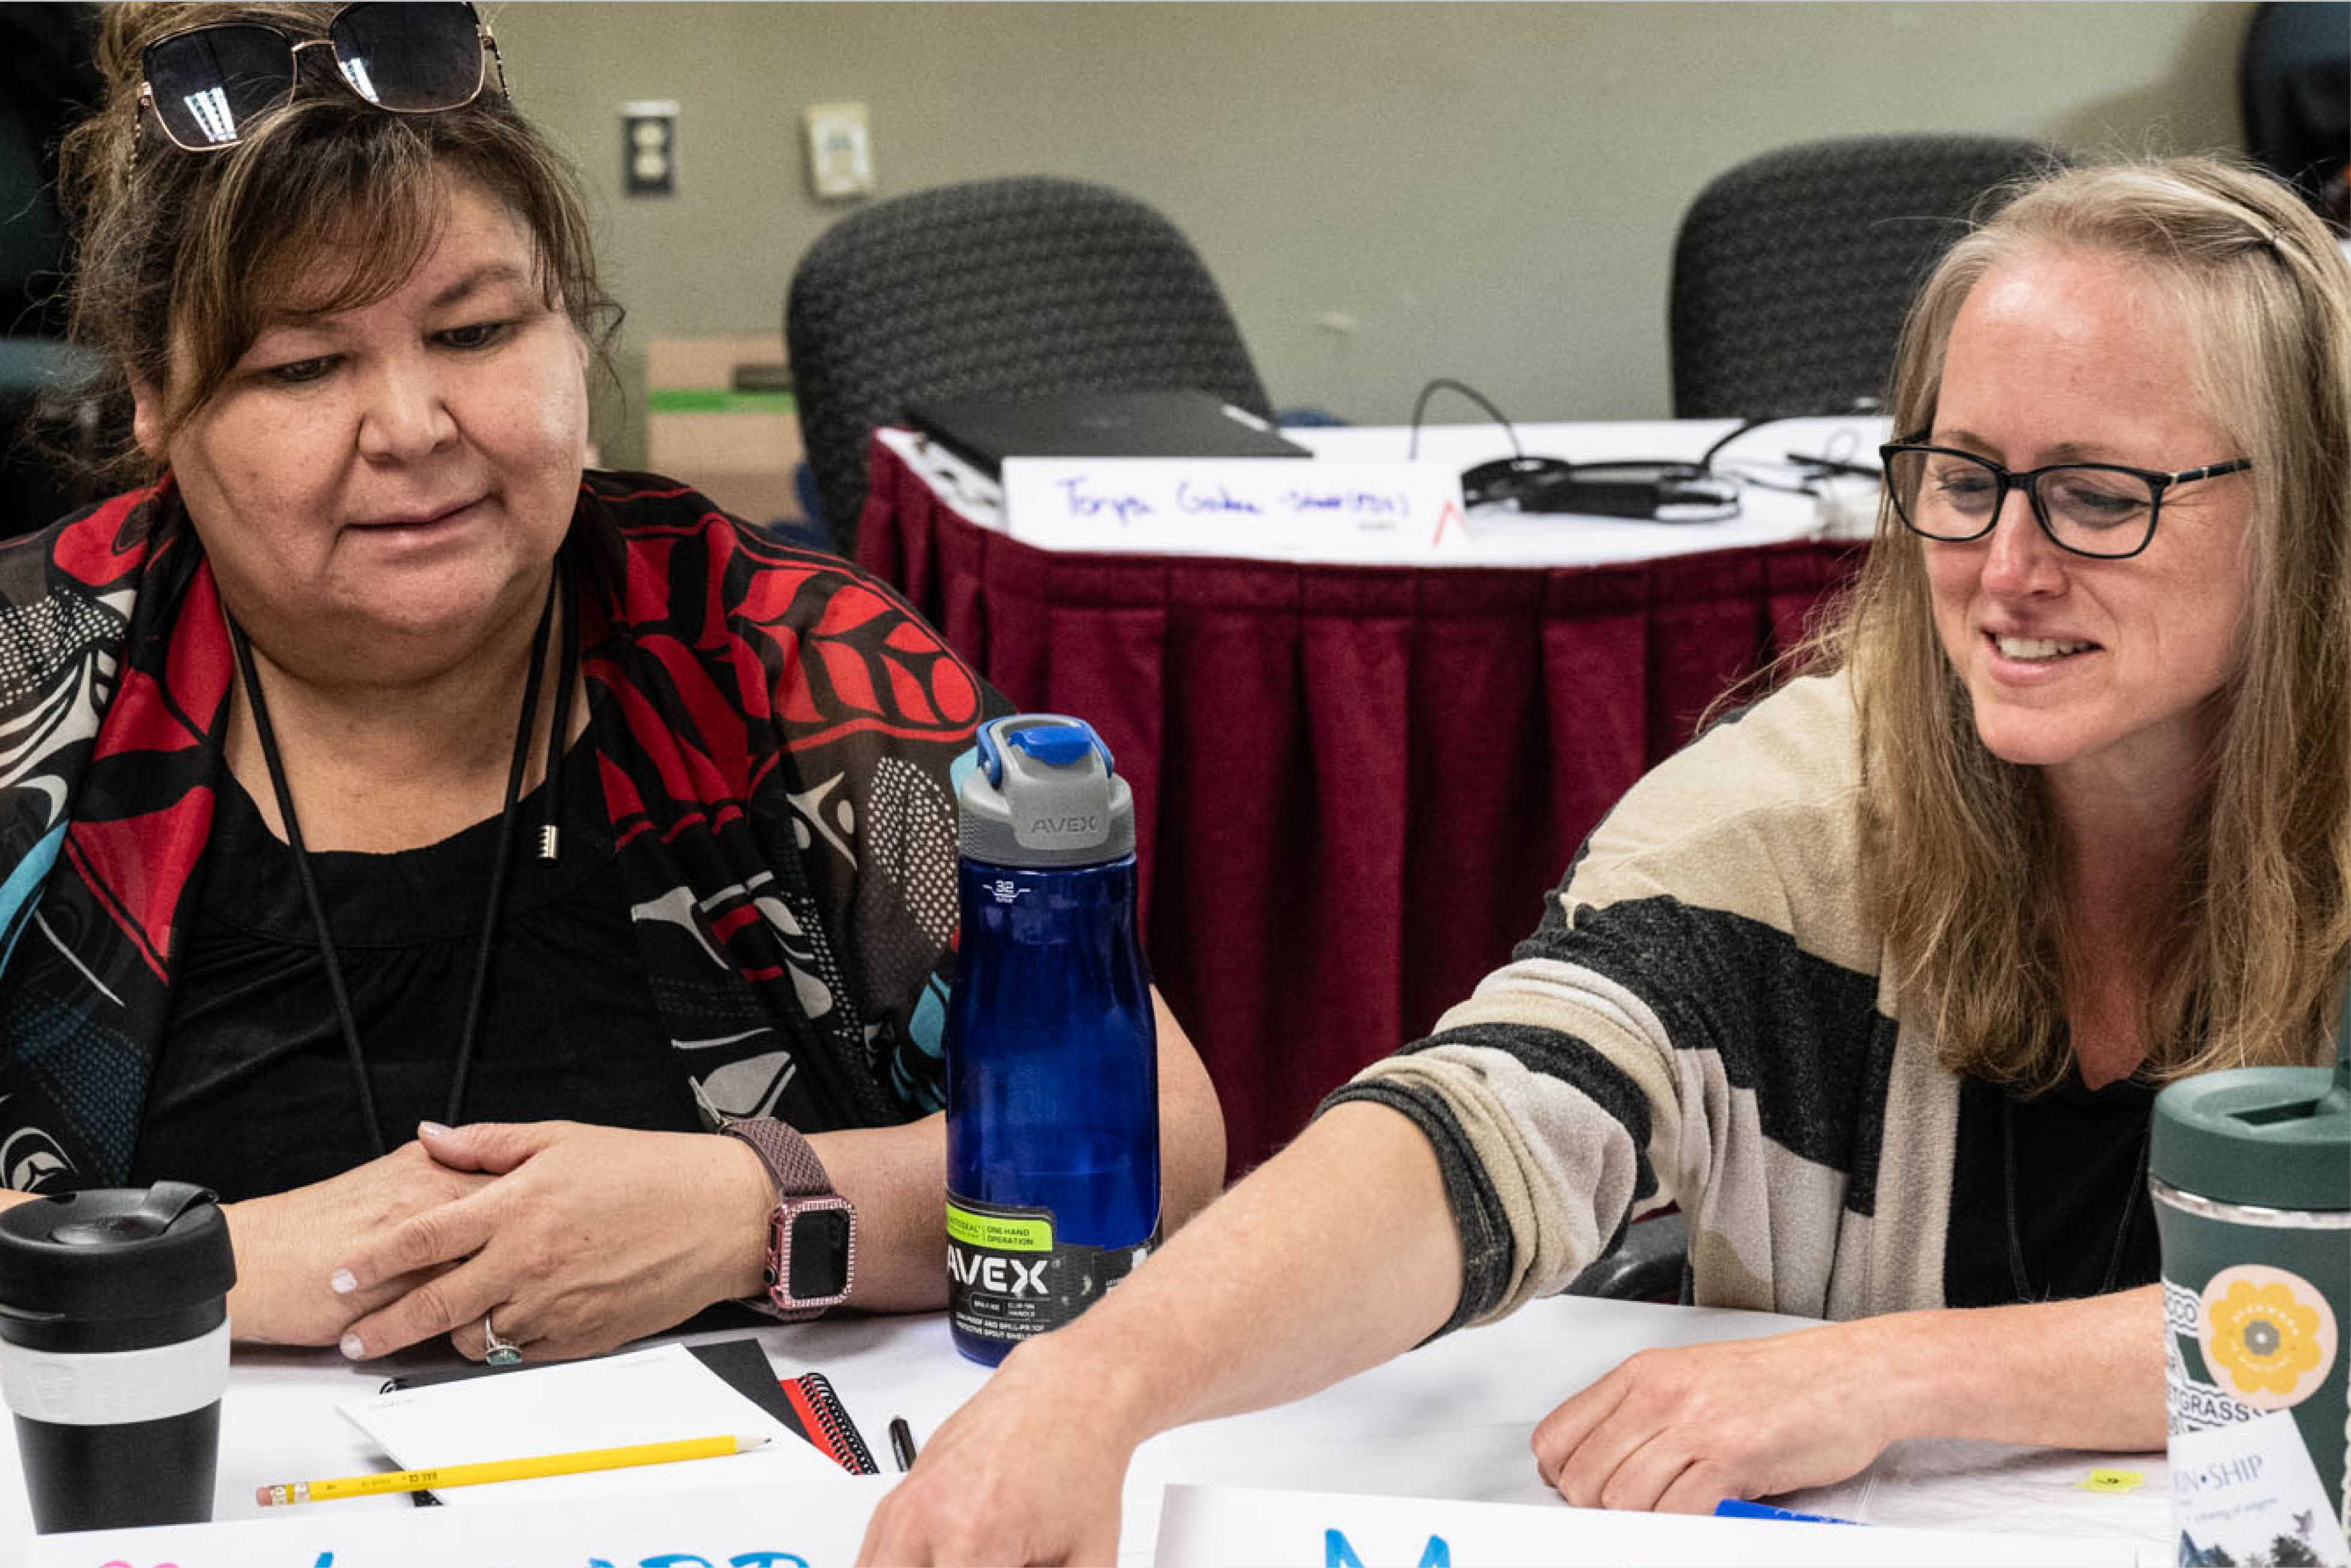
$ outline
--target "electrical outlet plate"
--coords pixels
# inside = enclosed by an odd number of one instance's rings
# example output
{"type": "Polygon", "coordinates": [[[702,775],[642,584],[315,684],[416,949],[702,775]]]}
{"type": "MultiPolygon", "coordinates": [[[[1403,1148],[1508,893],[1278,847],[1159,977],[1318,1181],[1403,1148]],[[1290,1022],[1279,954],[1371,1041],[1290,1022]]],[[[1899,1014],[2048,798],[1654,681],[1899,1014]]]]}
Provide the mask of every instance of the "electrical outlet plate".
{"type": "Polygon", "coordinates": [[[849,199],[872,193],[875,187],[867,109],[862,101],[810,105],[804,110],[810,189],[820,200],[849,199]]]}
{"type": "Polygon", "coordinates": [[[675,193],[679,104],[674,100],[639,100],[622,104],[621,113],[622,131],[622,190],[628,195],[668,195],[675,193]]]}

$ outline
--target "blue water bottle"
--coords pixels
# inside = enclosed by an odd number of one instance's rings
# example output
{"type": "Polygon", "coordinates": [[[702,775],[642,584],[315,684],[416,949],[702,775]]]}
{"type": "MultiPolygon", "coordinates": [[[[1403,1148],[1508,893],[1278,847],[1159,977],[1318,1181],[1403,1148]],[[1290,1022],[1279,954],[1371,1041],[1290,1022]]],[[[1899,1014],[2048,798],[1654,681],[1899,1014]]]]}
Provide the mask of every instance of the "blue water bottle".
{"type": "Polygon", "coordinates": [[[960,788],[960,946],[946,1031],[949,1310],[954,1341],[963,1355],[993,1366],[1019,1342],[1069,1322],[1142,1260],[1157,1239],[1160,1197],[1155,1027],[1136,922],[1137,883],[1132,793],[1090,725],[1058,715],[1027,714],[990,721],[978,733],[979,761],[960,788]]]}

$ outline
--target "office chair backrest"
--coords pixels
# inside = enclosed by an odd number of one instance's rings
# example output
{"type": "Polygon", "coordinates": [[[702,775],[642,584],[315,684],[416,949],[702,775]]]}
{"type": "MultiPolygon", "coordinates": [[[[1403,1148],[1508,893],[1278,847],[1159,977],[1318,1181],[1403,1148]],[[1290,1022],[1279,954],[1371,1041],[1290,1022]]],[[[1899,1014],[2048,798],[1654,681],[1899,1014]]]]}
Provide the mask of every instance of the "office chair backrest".
{"type": "Polygon", "coordinates": [[[2240,53],[2238,90],[2248,152],[2254,161],[2299,187],[2314,206],[2342,221],[2346,214],[2343,187],[2351,153],[2351,3],[2268,0],[2253,9],[2240,53]]]}
{"type": "Polygon", "coordinates": [[[66,130],[96,106],[102,89],[93,53],[99,9],[92,4],[0,6],[0,335],[62,337],[65,329],[64,311],[54,300],[66,265],[67,228],[56,193],[56,144],[66,130]]]}
{"type": "Polygon", "coordinates": [[[2063,153],[2036,142],[1998,138],[1925,135],[1842,139],[1797,145],[1761,154],[1719,174],[1700,192],[1684,216],[1674,250],[1669,319],[1674,407],[1677,417],[1752,416],[1778,413],[1837,412],[1886,392],[1900,327],[1914,293],[1943,250],[1963,233],[1988,192],[2018,176],[2064,163],[2063,153]]]}
{"type": "Polygon", "coordinates": [[[29,533],[95,497],[95,484],[60,461],[56,447],[68,447],[86,460],[105,444],[98,434],[106,413],[94,401],[47,396],[44,389],[95,374],[96,357],[63,343],[67,316],[59,292],[68,261],[66,224],[56,196],[55,141],[99,99],[100,85],[92,54],[98,8],[88,5],[0,5],[0,538],[29,533]]]}
{"type": "Polygon", "coordinates": [[[843,220],[811,246],[793,274],[786,308],[786,333],[802,433],[827,520],[838,548],[850,551],[867,486],[867,444],[872,429],[899,418],[909,398],[1197,387],[1263,416],[1269,402],[1230,313],[1204,264],[1175,225],[1144,204],[1107,188],[1050,178],[1012,178],[944,187],[885,202],[843,220]]]}

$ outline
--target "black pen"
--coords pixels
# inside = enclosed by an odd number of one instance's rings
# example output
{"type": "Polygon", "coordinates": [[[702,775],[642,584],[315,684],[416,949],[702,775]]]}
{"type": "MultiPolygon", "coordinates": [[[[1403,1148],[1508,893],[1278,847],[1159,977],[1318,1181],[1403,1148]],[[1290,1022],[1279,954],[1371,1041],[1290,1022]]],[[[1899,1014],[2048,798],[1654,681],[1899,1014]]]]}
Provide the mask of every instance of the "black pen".
{"type": "Polygon", "coordinates": [[[893,1416],[888,1423],[889,1438],[897,1467],[902,1473],[910,1469],[916,1457],[915,1444],[908,1424],[903,1416],[893,1416]]]}

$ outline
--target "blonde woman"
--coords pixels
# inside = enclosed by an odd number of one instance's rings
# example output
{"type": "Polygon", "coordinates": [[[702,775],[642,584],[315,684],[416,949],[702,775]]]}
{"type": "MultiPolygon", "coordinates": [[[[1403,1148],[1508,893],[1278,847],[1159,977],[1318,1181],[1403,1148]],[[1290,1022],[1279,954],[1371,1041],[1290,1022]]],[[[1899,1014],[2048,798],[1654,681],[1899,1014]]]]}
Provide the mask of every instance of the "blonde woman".
{"type": "Polygon", "coordinates": [[[991,1385],[944,1427],[872,1524],[868,1557],[910,1562],[1107,1560],[1115,1549],[1118,1483],[1134,1444],[1172,1425],[1290,1398],[1563,1285],[1640,1214],[1673,1201],[1691,1213],[1693,1300],[1834,1320],[1778,1338],[1641,1354],[1562,1403],[1531,1437],[1539,1470],[1573,1504],[1687,1511],[1845,1478],[1902,1437],[1973,1437],[2105,1449],[2159,1448],[2165,1412],[2153,1227],[2143,1191],[2150,1098],[2163,1082],[2209,1068],[2320,1060],[2351,939],[2351,267],[2292,192],[2217,162],[2189,161],[2065,172],[2027,188],[1940,263],[1914,310],[1898,359],[1887,499],[1868,571],[1802,677],[1644,779],[1593,835],[1532,936],[1437,1030],[1335,1093],[1315,1124],[1074,1326],[1018,1350],[991,1385]],[[1066,1421],[1077,1388],[1092,1419],[1066,1421]]]}

